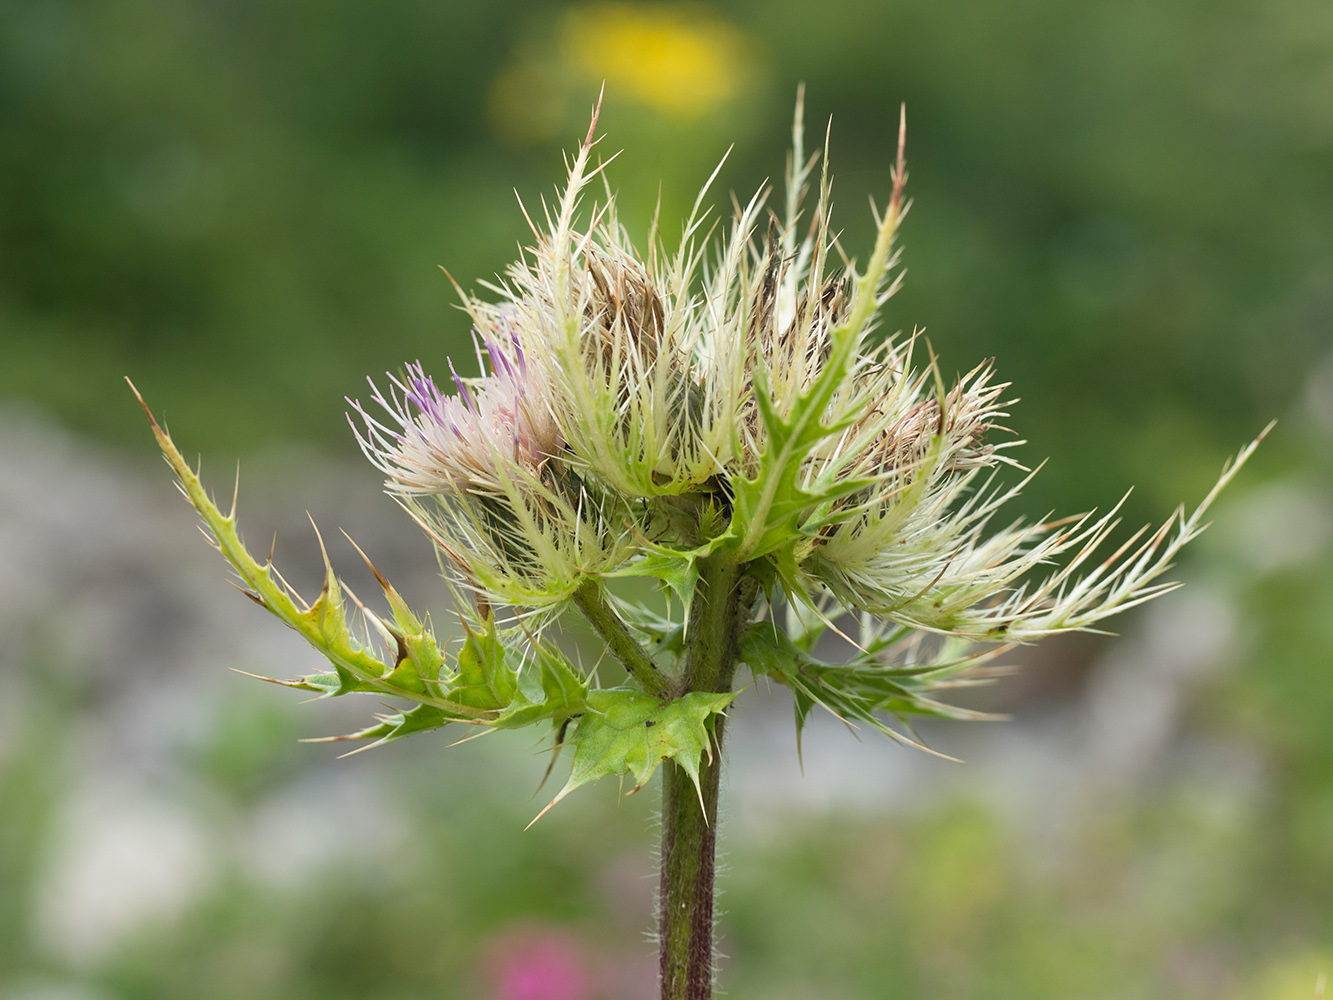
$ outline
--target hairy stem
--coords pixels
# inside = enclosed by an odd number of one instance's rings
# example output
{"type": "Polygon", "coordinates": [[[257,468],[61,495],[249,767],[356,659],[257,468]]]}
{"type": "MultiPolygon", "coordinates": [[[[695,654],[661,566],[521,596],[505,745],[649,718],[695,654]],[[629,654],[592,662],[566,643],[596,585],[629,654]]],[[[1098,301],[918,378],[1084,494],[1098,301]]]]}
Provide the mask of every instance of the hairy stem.
{"type": "Polygon", "coordinates": [[[612,653],[647,693],[664,700],[671,696],[669,681],[651,660],[639,642],[631,633],[606,599],[600,583],[593,579],[587,579],[575,592],[573,598],[575,604],[597,633],[606,643],[612,653]]]}
{"type": "MultiPolygon", "coordinates": [[[[664,762],[659,925],[661,1000],[709,1000],[712,994],[713,966],[713,912],[717,813],[724,720],[719,716],[714,723],[712,760],[701,769],[699,794],[686,772],[671,761],[664,762]]],[[[729,692],[737,665],[739,632],[748,620],[757,585],[733,561],[711,557],[700,562],[700,577],[690,610],[685,683],[686,691],[729,692]]]]}
{"type": "MultiPolygon", "coordinates": [[[[659,891],[659,967],[662,1000],[708,1000],[712,994],[713,960],[713,913],[716,841],[715,823],[719,791],[720,759],[715,753],[713,764],[704,768],[700,774],[703,803],[708,812],[708,820],[701,811],[699,797],[688,774],[672,761],[663,762],[663,786],[661,868],[659,891]]],[[[714,732],[720,748],[723,726],[720,718],[714,732]]]]}

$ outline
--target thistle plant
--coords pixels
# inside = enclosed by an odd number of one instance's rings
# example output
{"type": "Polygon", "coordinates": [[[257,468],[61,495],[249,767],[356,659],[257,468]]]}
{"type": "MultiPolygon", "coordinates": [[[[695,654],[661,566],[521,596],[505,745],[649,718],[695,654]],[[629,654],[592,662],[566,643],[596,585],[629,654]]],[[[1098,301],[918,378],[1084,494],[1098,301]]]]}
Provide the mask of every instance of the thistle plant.
{"type": "Polygon", "coordinates": [[[455,597],[462,638],[448,649],[380,574],[387,613],[353,602],[326,559],[323,591],[308,603],[241,542],[234,503],[224,515],[162,427],[152,428],[185,493],[249,596],[307,638],[333,669],[278,683],[332,697],[361,691],[405,703],[350,737],[378,744],[452,724],[489,729],[546,726],[555,754],[572,749],[570,775],[546,809],[598,777],[629,774],[637,791],[662,769],[659,923],[661,997],[701,999],[712,995],[715,833],[725,725],[739,667],[791,689],[797,737],[815,707],[921,750],[914,717],[983,718],[942,698],[950,690],[993,680],[995,659],[1015,645],[1081,629],[1173,589],[1163,578],[1182,547],[1204,529],[1204,512],[1258,444],[1245,447],[1195,510],[1138,532],[1108,553],[1118,511],[995,527],[998,512],[1033,475],[1009,455],[1018,442],[1005,427],[1008,388],[985,362],[949,384],[924,337],[877,333],[880,310],[901,284],[896,237],[906,212],[903,118],[891,188],[865,265],[847,258],[832,230],[827,148],[807,156],[798,100],[783,202],[770,209],[767,189],[740,205],[717,240],[700,192],[675,252],[667,251],[655,218],[641,251],[630,239],[594,154],[596,119],[568,165],[568,177],[519,260],[480,296],[458,290],[472,321],[479,372],[436,380],[415,363],[351,403],[351,420],[363,451],[439,553],[455,597]],[[602,687],[554,641],[551,623],[574,607],[626,671],[622,684],[602,687]],[[653,601],[631,601],[621,580],[648,577],[653,601]],[[853,655],[829,661],[820,640],[832,632],[853,655]]]}

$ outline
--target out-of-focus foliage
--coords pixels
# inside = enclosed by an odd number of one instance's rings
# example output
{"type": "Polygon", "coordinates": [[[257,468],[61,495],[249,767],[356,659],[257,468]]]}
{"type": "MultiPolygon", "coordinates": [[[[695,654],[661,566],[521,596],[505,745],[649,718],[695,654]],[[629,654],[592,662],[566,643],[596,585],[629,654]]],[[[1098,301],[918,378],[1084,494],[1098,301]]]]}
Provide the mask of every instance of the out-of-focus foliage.
{"type": "MultiPolygon", "coordinates": [[[[214,454],[295,439],[351,454],[342,398],[362,391],[364,375],[465,352],[467,325],[437,264],[467,285],[502,268],[526,232],[512,189],[537,210],[604,79],[606,148],[628,150],[611,168],[630,231],[643,232],[661,186],[663,219],[682,218],[699,183],[734,140],[717,192],[779,178],[796,81],[807,81],[807,122],[834,116],[835,217],[851,248],[870,244],[866,195],[887,193],[898,103],[907,102],[914,207],[903,229],[907,283],[887,313],[892,327],[924,326],[949,373],[994,354],[1022,400],[1014,416],[1032,442],[1019,458],[1053,458],[1029,491],[1030,510],[1079,509],[1137,483],[1127,518],[1138,524],[1205,490],[1222,459],[1275,415],[1284,419],[1250,469],[1327,498],[1332,480],[1333,375],[1307,380],[1333,347],[1333,12],[1324,0],[893,3],[562,4],[350,0],[297,4],[156,0],[0,1],[0,397],[31,401],[86,435],[142,443],[142,418],[119,378],[131,373],[185,441],[214,454]]],[[[733,842],[723,907],[733,993],[771,997],[1214,997],[1308,1000],[1319,969],[1333,969],[1333,578],[1324,537],[1298,536],[1309,557],[1280,559],[1283,504],[1263,506],[1229,587],[1243,615],[1232,668],[1187,706],[1195,730],[1247,746],[1264,762],[1258,790],[1241,796],[1182,767],[1131,805],[1093,816],[1055,853],[978,804],[933,805],[917,818],[795,823],[766,846],[733,842]]],[[[86,969],[67,967],[40,942],[34,911],[77,750],[64,720],[96,708],[63,684],[59,662],[3,663],[34,688],[22,718],[0,715],[0,989],[24,998],[75,980],[93,997],[426,997],[469,975],[473,996],[496,996],[506,956],[539,954],[541,929],[512,929],[535,914],[574,927],[585,950],[619,966],[646,924],[646,894],[619,910],[608,858],[641,856],[647,802],[614,809],[596,797],[521,834],[528,804],[497,805],[464,762],[392,747],[414,843],[369,875],[358,868],[273,888],[221,851],[222,871],[183,919],[130,940],[86,969]]],[[[255,732],[249,707],[227,710],[193,756],[200,810],[225,843],[272,782],[300,769],[275,747],[291,720],[255,732]]]]}

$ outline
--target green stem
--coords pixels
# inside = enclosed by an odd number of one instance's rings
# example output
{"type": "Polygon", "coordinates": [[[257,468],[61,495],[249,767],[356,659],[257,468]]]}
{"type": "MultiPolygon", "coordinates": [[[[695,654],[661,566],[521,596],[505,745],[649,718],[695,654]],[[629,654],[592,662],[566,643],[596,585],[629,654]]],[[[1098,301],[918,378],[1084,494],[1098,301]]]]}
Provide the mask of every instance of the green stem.
{"type": "MultiPolygon", "coordinates": [[[[661,1000],[709,1000],[712,994],[713,964],[713,913],[717,812],[724,720],[719,716],[714,723],[712,761],[701,769],[699,794],[685,771],[670,760],[663,763],[663,791],[659,931],[661,1000]]],[[[728,558],[709,557],[700,562],[700,576],[690,610],[685,691],[729,692],[738,660],[738,636],[748,619],[757,584],[728,558]]]]}
{"type": "Polygon", "coordinates": [[[599,581],[590,578],[580,585],[573,595],[574,603],[615,656],[646,692],[664,701],[671,696],[669,680],[656,666],[607,601],[599,581]]]}
{"type": "Polygon", "coordinates": [[[669,760],[662,764],[663,782],[661,869],[659,892],[659,967],[662,1000],[707,1000],[711,997],[713,970],[713,913],[716,841],[716,816],[719,790],[720,762],[718,756],[723,727],[721,718],[715,727],[715,738],[719,743],[712,766],[706,766],[700,774],[703,802],[710,820],[705,820],[694,785],[685,770],[669,760]]]}

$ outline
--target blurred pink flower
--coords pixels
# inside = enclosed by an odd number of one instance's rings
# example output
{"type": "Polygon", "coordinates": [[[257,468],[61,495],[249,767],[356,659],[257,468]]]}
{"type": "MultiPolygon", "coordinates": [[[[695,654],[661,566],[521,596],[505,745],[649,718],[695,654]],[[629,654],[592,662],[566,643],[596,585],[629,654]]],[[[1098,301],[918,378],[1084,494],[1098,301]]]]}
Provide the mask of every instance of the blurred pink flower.
{"type": "Polygon", "coordinates": [[[571,934],[547,929],[505,932],[489,946],[487,967],[494,1000],[590,1000],[594,995],[593,984],[580,943],[571,934]]]}

